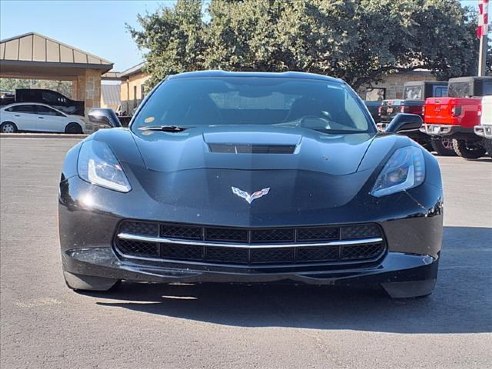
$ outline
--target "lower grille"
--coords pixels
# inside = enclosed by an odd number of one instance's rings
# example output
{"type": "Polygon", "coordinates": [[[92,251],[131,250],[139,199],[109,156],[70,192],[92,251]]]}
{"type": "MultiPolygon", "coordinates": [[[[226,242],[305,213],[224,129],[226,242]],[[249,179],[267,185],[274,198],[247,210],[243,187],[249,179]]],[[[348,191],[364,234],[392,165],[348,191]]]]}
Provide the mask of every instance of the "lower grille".
{"type": "Polygon", "coordinates": [[[356,262],[377,260],[384,254],[386,247],[380,227],[375,224],[340,226],[300,227],[294,228],[270,228],[250,229],[173,224],[132,221],[123,221],[118,228],[115,238],[115,246],[118,252],[124,256],[139,258],[152,258],[170,260],[200,262],[214,264],[253,265],[270,265],[283,266],[324,262],[337,263],[356,262]]]}

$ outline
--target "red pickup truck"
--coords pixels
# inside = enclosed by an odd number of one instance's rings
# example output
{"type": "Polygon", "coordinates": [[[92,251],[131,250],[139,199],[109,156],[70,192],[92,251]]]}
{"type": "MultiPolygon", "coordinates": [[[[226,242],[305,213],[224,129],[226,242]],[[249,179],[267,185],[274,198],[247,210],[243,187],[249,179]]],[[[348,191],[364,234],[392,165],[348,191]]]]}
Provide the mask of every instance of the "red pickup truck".
{"type": "Polygon", "coordinates": [[[485,155],[486,151],[482,144],[482,140],[478,136],[474,134],[474,127],[480,123],[481,107],[481,96],[492,95],[492,77],[461,77],[450,79],[448,83],[448,97],[434,97],[426,99],[424,107],[424,129],[427,134],[436,137],[444,137],[451,138],[454,151],[460,156],[467,159],[475,159],[485,155]]]}
{"type": "MultiPolygon", "coordinates": [[[[408,113],[420,115],[423,118],[422,112],[426,97],[438,97],[447,96],[447,82],[431,81],[412,81],[404,83],[403,92],[403,99],[398,99],[384,100],[379,108],[379,118],[378,128],[383,131],[392,119],[399,113],[408,113]]],[[[424,133],[418,130],[414,130],[402,133],[417,142],[430,151],[436,146],[431,142],[431,137],[424,133]]],[[[439,143],[438,149],[445,144],[447,143],[439,143]]],[[[442,141],[436,137],[434,140],[442,141]]],[[[452,141],[444,139],[444,141],[452,141]]]]}

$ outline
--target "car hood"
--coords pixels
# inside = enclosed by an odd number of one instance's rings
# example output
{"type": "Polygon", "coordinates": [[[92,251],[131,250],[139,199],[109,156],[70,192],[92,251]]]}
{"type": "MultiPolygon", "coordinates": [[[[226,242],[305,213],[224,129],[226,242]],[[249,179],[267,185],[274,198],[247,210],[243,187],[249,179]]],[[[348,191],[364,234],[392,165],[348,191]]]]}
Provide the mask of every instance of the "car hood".
{"type": "Polygon", "coordinates": [[[190,216],[203,213],[206,208],[208,216],[214,219],[229,217],[248,216],[237,214],[237,201],[247,203],[247,196],[262,190],[269,193],[260,200],[255,200],[248,213],[267,214],[272,212],[295,215],[301,212],[340,207],[352,200],[360,193],[366,197],[370,190],[361,191],[392,145],[374,144],[376,135],[368,133],[340,135],[328,135],[304,128],[252,127],[228,127],[193,128],[177,133],[169,133],[158,131],[145,131],[132,134],[143,161],[139,164],[128,153],[131,147],[120,145],[117,155],[124,166],[135,191],[143,190],[159,207],[190,216]],[[370,161],[366,157],[368,151],[374,151],[373,147],[380,147],[370,161]]]}
{"type": "Polygon", "coordinates": [[[220,127],[193,128],[180,132],[143,131],[134,136],[137,145],[147,169],[160,172],[175,172],[194,169],[269,170],[299,170],[336,175],[347,175],[356,172],[374,136],[368,133],[340,135],[325,134],[315,131],[302,128],[239,126],[220,127]]]}

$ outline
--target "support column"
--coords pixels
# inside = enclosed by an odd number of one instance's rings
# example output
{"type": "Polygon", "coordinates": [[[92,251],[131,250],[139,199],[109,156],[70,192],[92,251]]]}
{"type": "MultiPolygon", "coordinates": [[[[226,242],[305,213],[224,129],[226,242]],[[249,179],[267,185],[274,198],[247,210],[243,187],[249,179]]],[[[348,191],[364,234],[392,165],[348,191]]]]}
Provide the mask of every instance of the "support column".
{"type": "Polygon", "coordinates": [[[101,93],[101,75],[100,71],[96,70],[86,70],[83,74],[79,75],[76,80],[73,81],[72,90],[74,100],[84,101],[85,105],[85,115],[87,116],[88,111],[92,108],[96,107],[100,107],[101,93]]]}
{"type": "Polygon", "coordinates": [[[77,88],[78,84],[78,80],[76,79],[75,79],[70,82],[72,82],[71,93],[71,99],[74,100],[78,100],[78,92],[77,88]]]}

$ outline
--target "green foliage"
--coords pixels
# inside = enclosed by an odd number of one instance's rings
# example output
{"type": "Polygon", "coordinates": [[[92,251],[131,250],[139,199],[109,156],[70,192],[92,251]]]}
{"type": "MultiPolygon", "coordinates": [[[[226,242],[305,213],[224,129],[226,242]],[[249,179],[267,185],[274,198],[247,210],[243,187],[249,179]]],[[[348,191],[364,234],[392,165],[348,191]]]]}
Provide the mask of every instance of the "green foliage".
{"type": "Polygon", "coordinates": [[[0,90],[2,91],[15,92],[16,89],[25,88],[33,88],[46,89],[53,90],[59,92],[65,96],[71,98],[72,92],[72,83],[69,81],[63,81],[41,80],[18,79],[0,78],[0,90]]]}
{"type": "Polygon", "coordinates": [[[145,51],[146,67],[151,76],[150,84],[154,85],[167,75],[187,71],[207,69],[277,71],[297,70],[330,75],[342,78],[355,88],[378,81],[388,73],[424,68],[431,70],[439,80],[476,73],[478,41],[475,37],[476,15],[468,9],[462,8],[458,0],[239,0],[211,0],[204,11],[204,3],[199,0],[178,0],[174,6],[160,9],[157,13],[137,16],[141,30],[128,27],[138,46],[145,51]]]}
{"type": "Polygon", "coordinates": [[[173,8],[162,8],[155,13],[143,16],[138,14],[138,22],[143,30],[139,31],[127,25],[127,27],[138,46],[142,49],[149,50],[146,56],[146,69],[150,72],[151,78],[148,83],[153,86],[167,75],[187,71],[203,69],[203,54],[205,50],[205,25],[202,19],[202,4],[200,0],[179,0],[173,8]]]}

